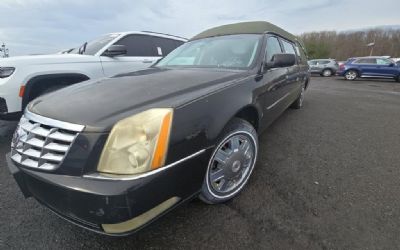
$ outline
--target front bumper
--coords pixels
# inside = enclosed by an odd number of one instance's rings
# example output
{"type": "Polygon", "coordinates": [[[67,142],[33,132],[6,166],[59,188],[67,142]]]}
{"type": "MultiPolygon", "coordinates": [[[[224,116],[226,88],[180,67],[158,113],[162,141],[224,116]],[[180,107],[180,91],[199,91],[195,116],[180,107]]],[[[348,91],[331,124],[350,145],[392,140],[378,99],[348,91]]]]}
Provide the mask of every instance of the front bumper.
{"type": "Polygon", "coordinates": [[[7,164],[10,171],[13,175],[25,197],[33,197],[41,203],[63,218],[82,227],[99,233],[111,235],[125,235],[130,234],[150,223],[163,214],[199,192],[201,187],[207,166],[207,150],[202,151],[176,163],[162,171],[139,178],[120,180],[116,180],[59,175],[35,171],[16,165],[7,154],[7,164]]]}
{"type": "Polygon", "coordinates": [[[344,70],[342,71],[336,71],[336,74],[334,75],[339,76],[344,76],[345,71],[344,70]]]}
{"type": "Polygon", "coordinates": [[[21,111],[17,111],[9,112],[9,108],[7,103],[7,99],[3,97],[0,96],[0,119],[5,120],[17,120],[21,117],[22,113],[21,111]]]}

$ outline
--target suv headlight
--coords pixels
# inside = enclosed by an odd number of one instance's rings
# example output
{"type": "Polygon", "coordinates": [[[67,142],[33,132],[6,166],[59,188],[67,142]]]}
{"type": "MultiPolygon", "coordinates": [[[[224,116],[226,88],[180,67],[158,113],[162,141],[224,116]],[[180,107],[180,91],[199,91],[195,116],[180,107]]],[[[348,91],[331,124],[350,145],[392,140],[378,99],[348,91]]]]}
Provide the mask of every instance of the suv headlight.
{"type": "Polygon", "coordinates": [[[15,70],[15,68],[13,67],[0,67],[0,78],[5,78],[11,76],[15,70]]]}
{"type": "Polygon", "coordinates": [[[151,109],[130,117],[123,119],[115,124],[111,132],[103,149],[97,169],[100,173],[122,175],[131,175],[146,172],[160,167],[164,165],[167,152],[173,112],[172,109],[151,109]]]}

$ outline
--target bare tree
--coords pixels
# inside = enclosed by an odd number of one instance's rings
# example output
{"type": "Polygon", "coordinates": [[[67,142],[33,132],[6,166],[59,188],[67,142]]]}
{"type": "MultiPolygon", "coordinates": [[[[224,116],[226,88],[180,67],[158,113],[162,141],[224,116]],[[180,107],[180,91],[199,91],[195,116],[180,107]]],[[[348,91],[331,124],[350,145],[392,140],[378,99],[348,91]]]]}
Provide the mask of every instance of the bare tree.
{"type": "Polygon", "coordinates": [[[300,35],[300,37],[304,43],[309,55],[310,59],[319,58],[334,58],[338,60],[345,60],[352,57],[363,56],[368,56],[371,52],[371,46],[373,46],[373,55],[397,57],[400,57],[400,30],[386,29],[371,29],[371,30],[351,32],[339,32],[331,31],[311,32],[300,35]]]}

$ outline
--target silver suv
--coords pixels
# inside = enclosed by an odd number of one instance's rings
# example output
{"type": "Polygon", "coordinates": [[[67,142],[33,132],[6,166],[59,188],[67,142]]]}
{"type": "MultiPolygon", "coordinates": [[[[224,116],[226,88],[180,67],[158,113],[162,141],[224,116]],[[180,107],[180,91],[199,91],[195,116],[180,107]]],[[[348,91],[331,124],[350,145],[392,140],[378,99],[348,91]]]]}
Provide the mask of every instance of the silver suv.
{"type": "Polygon", "coordinates": [[[321,76],[328,77],[334,75],[335,75],[339,67],[338,63],[333,59],[316,59],[308,61],[308,63],[310,67],[310,73],[315,74],[320,74],[321,76]]]}

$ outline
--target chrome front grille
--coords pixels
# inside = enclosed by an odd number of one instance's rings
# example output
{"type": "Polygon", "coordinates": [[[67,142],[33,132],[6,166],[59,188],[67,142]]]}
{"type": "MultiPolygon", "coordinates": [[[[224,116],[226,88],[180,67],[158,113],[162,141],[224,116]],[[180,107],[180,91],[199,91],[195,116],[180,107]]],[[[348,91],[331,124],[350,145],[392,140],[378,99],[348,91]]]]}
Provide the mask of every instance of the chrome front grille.
{"type": "Polygon", "coordinates": [[[50,171],[57,169],[64,159],[78,134],[83,130],[84,126],[60,121],[55,120],[37,115],[29,112],[25,112],[20,121],[14,134],[11,145],[11,159],[17,163],[27,167],[36,168],[50,171]]]}

